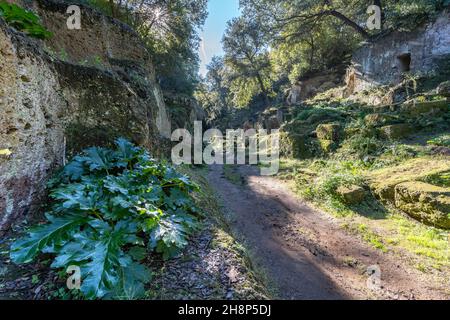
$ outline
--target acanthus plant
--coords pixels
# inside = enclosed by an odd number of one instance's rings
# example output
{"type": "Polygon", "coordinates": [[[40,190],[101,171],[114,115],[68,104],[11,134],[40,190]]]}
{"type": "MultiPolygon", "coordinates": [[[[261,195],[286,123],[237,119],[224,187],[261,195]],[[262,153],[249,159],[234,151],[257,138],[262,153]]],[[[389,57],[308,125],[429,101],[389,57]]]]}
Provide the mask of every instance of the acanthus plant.
{"type": "Polygon", "coordinates": [[[132,298],[141,297],[145,291],[143,286],[151,280],[151,271],[141,263],[149,254],[160,253],[165,260],[175,256],[187,245],[189,236],[198,228],[201,215],[190,194],[199,188],[186,176],[177,172],[174,168],[151,158],[148,152],[121,138],[116,141],[117,148],[113,150],[97,147],[90,148],[74,158],[49,184],[51,203],[50,210],[46,213],[47,223],[32,228],[26,237],[12,244],[10,256],[14,263],[30,263],[40,253],[52,254],[54,258],[51,268],[66,268],[73,265],[80,267],[82,280],[81,293],[86,299],[107,298],[132,298]]]}

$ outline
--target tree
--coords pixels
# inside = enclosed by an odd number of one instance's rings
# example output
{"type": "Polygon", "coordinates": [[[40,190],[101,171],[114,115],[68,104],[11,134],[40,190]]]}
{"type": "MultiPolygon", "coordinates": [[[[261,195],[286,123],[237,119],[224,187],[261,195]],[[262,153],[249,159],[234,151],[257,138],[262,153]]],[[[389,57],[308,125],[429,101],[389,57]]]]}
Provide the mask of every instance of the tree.
{"type": "Polygon", "coordinates": [[[207,15],[207,0],[90,0],[90,3],[100,8],[107,13],[131,25],[140,35],[150,50],[160,84],[164,90],[174,90],[181,93],[192,94],[198,79],[199,56],[197,52],[200,41],[198,32],[205,22],[207,15]]]}
{"type": "Polygon", "coordinates": [[[249,96],[253,96],[257,94],[261,94],[266,105],[269,105],[270,70],[271,66],[268,51],[268,39],[255,22],[248,20],[243,17],[236,18],[229,22],[224,36],[222,41],[225,54],[225,64],[229,66],[232,72],[230,79],[235,85],[239,97],[240,90],[247,90],[245,100],[249,100],[249,96]]]}
{"type": "Polygon", "coordinates": [[[366,12],[369,5],[373,4],[379,6],[382,10],[382,21],[385,28],[390,29],[395,29],[407,26],[413,28],[425,20],[430,18],[438,11],[449,5],[447,0],[416,0],[412,4],[410,0],[377,0],[370,1],[358,0],[241,0],[241,5],[244,10],[244,15],[258,21],[264,26],[266,31],[270,32],[275,35],[281,32],[289,25],[294,24],[298,27],[296,31],[306,33],[325,20],[332,19],[338,21],[351,29],[364,39],[369,40],[378,34],[380,31],[369,32],[366,28],[366,22],[368,17],[366,12]]]}

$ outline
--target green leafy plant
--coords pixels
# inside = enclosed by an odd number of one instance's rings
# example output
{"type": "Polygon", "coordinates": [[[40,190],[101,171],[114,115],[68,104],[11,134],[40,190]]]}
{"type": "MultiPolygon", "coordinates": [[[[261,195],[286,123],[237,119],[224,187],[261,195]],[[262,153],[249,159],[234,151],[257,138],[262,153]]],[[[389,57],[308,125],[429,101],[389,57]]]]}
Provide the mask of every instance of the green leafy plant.
{"type": "Polygon", "coordinates": [[[428,145],[441,146],[446,147],[450,147],[450,135],[444,135],[431,139],[428,141],[427,142],[428,145]]]}
{"type": "Polygon", "coordinates": [[[47,30],[40,22],[39,17],[32,12],[24,9],[19,6],[9,3],[5,1],[0,1],[0,18],[3,18],[8,24],[17,29],[24,32],[30,36],[41,39],[45,39],[51,37],[52,33],[47,30]]]}
{"type": "Polygon", "coordinates": [[[115,150],[96,147],[90,148],[74,158],[49,184],[52,205],[46,216],[48,222],[30,230],[28,236],[13,243],[10,256],[15,263],[29,263],[40,253],[48,253],[55,256],[51,268],[66,268],[72,264],[80,267],[82,280],[81,291],[87,299],[102,298],[124,298],[138,297],[144,294],[144,284],[150,280],[150,271],[140,262],[153,252],[161,253],[164,259],[168,259],[178,254],[188,243],[188,237],[198,228],[200,215],[189,193],[199,189],[188,177],[177,172],[174,168],[156,161],[144,150],[123,139],[117,139],[115,150]]]}
{"type": "Polygon", "coordinates": [[[348,187],[354,185],[362,186],[366,185],[365,180],[361,173],[363,169],[363,163],[351,161],[316,161],[307,168],[312,172],[321,172],[316,175],[298,173],[295,178],[296,186],[299,193],[308,200],[314,201],[332,209],[338,213],[344,215],[348,213],[348,207],[344,202],[341,195],[337,191],[339,187],[343,186],[348,187]]]}

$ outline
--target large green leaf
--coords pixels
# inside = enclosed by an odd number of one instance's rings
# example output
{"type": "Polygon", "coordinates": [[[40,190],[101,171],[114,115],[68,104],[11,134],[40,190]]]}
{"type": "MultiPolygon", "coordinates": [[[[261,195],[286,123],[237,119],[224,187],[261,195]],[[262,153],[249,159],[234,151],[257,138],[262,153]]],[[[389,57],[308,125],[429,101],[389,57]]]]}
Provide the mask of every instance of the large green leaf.
{"type": "Polygon", "coordinates": [[[82,156],[75,157],[49,185],[52,202],[48,218],[49,223],[33,229],[28,237],[13,244],[11,254],[12,261],[19,263],[29,262],[40,252],[52,253],[54,257],[51,267],[64,269],[71,265],[78,265],[81,269],[82,282],[81,291],[83,296],[89,299],[106,298],[119,298],[126,299],[140,297],[145,293],[144,285],[150,280],[150,272],[146,267],[136,262],[148,257],[152,250],[161,253],[166,260],[177,254],[187,245],[189,236],[196,229],[197,220],[192,214],[195,210],[189,194],[192,184],[187,177],[179,174],[172,168],[156,161],[144,150],[134,146],[124,140],[117,140],[117,151],[101,148],[91,148],[85,151],[82,156]]]}
{"type": "Polygon", "coordinates": [[[89,257],[90,261],[82,266],[82,275],[83,281],[81,290],[87,298],[102,298],[120,284],[121,273],[121,268],[131,266],[131,259],[123,252],[121,248],[124,244],[131,243],[136,243],[137,239],[135,235],[138,227],[133,222],[127,221],[121,221],[117,223],[113,230],[108,224],[98,220],[94,220],[89,224],[101,235],[93,241],[92,253],[89,257]]]}
{"type": "Polygon", "coordinates": [[[88,221],[87,217],[83,215],[68,215],[61,217],[56,217],[49,215],[47,215],[48,224],[37,227],[31,230],[28,237],[17,241],[12,244],[10,255],[13,262],[18,263],[26,263],[31,262],[38,252],[49,246],[62,245],[68,241],[69,236],[78,230],[80,226],[88,221]]]}

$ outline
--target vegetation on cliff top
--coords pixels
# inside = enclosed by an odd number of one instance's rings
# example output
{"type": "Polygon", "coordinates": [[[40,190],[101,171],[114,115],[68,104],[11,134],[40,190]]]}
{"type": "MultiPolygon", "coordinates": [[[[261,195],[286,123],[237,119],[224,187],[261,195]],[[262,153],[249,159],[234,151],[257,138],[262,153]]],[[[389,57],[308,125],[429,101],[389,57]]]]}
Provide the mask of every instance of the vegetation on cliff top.
{"type": "Polygon", "coordinates": [[[41,24],[38,16],[32,12],[24,9],[20,7],[15,4],[9,3],[5,1],[0,1],[0,18],[3,18],[8,24],[17,29],[24,32],[32,37],[43,39],[51,37],[52,34],[41,24]]]}

